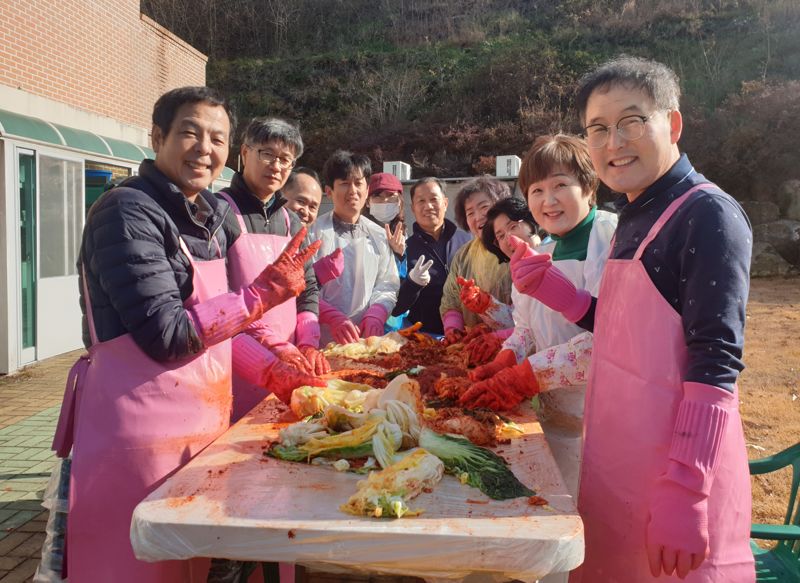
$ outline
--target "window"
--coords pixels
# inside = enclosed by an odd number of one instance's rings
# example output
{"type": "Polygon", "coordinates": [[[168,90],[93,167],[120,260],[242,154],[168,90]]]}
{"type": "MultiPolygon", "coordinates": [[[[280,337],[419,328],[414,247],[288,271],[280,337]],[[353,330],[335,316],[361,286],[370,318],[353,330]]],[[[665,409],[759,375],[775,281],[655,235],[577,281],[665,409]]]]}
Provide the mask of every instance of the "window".
{"type": "Polygon", "coordinates": [[[83,225],[83,205],[82,180],[83,166],[81,162],[66,160],[40,155],[40,200],[39,228],[40,238],[40,277],[53,277],[77,275],[76,265],[83,225]]]}

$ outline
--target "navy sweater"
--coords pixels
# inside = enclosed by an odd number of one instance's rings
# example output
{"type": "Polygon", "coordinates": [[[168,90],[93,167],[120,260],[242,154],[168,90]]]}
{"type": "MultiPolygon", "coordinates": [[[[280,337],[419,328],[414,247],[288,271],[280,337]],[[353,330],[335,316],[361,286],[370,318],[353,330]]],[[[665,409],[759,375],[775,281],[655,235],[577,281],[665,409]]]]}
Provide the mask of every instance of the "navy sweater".
{"type": "Polygon", "coordinates": [[[422,331],[438,335],[443,334],[443,326],[439,309],[445,283],[453,257],[460,248],[471,240],[471,235],[463,231],[450,221],[445,219],[443,233],[437,241],[414,223],[413,234],[406,240],[407,246],[406,252],[409,272],[423,254],[427,260],[434,260],[429,272],[431,278],[430,283],[424,287],[418,285],[409,278],[403,279],[398,295],[398,300],[391,315],[398,316],[408,310],[408,320],[411,324],[418,321],[423,324],[422,331]]]}
{"type": "MultiPolygon", "coordinates": [[[[742,360],[746,304],[749,290],[749,272],[752,248],[751,226],[741,207],[729,194],[706,188],[694,193],[669,220],[643,253],[642,260],[647,273],[660,293],[681,316],[689,358],[685,381],[714,385],[730,391],[744,367],[742,360]]],[[[621,212],[611,259],[632,259],[640,243],[671,202],[694,186],[708,181],[693,168],[684,154],[669,171],[632,202],[621,201],[621,212]]],[[[578,324],[588,330],[593,330],[596,299],[590,309],[578,324]]]]}

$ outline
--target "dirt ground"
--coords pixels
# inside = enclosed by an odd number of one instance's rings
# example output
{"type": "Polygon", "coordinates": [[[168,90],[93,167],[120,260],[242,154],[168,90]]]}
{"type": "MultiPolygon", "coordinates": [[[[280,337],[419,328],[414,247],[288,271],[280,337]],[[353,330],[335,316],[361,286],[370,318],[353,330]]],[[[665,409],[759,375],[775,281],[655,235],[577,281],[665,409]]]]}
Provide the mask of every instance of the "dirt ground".
{"type": "MultiPolygon", "coordinates": [[[[753,279],[747,311],[744,360],[747,368],[742,374],[740,382],[740,405],[749,457],[755,459],[776,453],[800,441],[800,277],[786,278],[753,279]]],[[[782,471],[753,478],[753,522],[782,523],[787,507],[791,478],[791,467],[782,471]]]]}

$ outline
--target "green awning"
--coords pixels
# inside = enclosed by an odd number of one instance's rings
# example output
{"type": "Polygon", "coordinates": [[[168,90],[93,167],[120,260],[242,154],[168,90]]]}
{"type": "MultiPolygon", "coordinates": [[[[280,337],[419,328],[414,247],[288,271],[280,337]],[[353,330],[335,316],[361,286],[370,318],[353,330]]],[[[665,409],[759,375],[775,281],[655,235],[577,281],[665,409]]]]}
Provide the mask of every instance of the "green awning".
{"type": "Polygon", "coordinates": [[[58,145],[64,145],[61,137],[53,126],[39,119],[14,113],[0,109],[0,135],[11,135],[29,138],[38,141],[58,145]]]}
{"type": "Polygon", "coordinates": [[[142,159],[145,157],[154,157],[151,154],[146,152],[144,147],[139,146],[129,142],[106,137],[105,141],[111,149],[115,157],[131,160],[142,159]]]}
{"type": "Polygon", "coordinates": [[[71,128],[54,123],[53,125],[61,134],[65,141],[65,145],[78,150],[100,154],[104,156],[111,156],[113,154],[107,144],[97,135],[87,131],[71,128]]]}
{"type": "Polygon", "coordinates": [[[0,109],[0,137],[12,137],[64,147],[83,152],[139,163],[145,157],[153,157],[154,153],[148,148],[139,146],[131,142],[100,136],[92,132],[48,122],[39,118],[23,115],[0,109]]]}

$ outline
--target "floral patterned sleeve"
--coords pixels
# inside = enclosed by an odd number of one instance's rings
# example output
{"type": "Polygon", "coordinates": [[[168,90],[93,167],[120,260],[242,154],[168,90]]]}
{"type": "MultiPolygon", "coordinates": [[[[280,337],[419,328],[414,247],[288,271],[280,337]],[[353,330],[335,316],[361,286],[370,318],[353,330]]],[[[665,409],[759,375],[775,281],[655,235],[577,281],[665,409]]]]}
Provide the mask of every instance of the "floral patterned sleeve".
{"type": "Polygon", "coordinates": [[[593,334],[589,332],[584,332],[575,336],[566,342],[535,353],[528,358],[539,383],[540,391],[544,392],[559,387],[582,385],[586,384],[588,376],[591,359],[593,339],[593,334]]]}
{"type": "Polygon", "coordinates": [[[513,325],[513,333],[503,342],[502,349],[512,350],[515,354],[518,363],[522,362],[535,348],[534,338],[528,320],[528,298],[518,293],[516,289],[512,288],[512,297],[513,309],[512,313],[513,325]]]}

